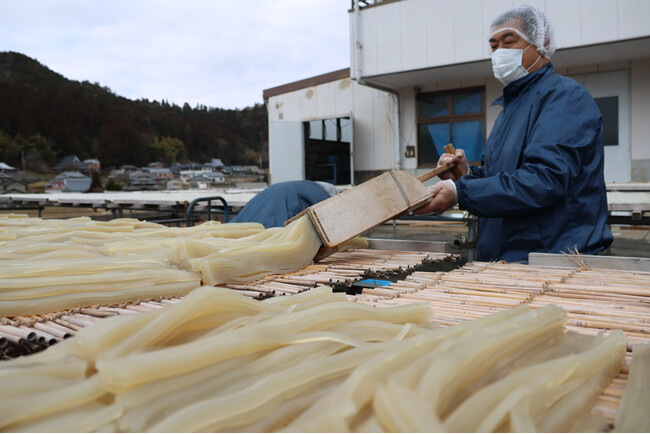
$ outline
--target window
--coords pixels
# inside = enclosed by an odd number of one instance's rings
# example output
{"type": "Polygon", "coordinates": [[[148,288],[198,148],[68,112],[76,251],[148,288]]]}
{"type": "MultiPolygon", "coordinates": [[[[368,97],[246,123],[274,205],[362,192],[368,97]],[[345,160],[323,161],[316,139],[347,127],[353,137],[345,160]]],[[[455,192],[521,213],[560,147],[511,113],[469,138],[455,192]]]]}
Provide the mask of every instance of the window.
{"type": "Polygon", "coordinates": [[[602,131],[604,146],[617,146],[619,143],[619,121],[618,96],[613,97],[607,97],[595,98],[595,101],[598,106],[602,116],[603,122],[603,133],[602,131]]]}
{"type": "Polygon", "coordinates": [[[350,184],[352,179],[350,159],[351,151],[352,126],[350,117],[341,117],[308,121],[304,122],[305,134],[305,180],[324,181],[336,184],[350,184]]]}
{"type": "Polygon", "coordinates": [[[330,118],[305,122],[305,127],[308,132],[308,139],[313,140],[320,140],[336,142],[351,142],[351,123],[349,117],[343,117],[341,118],[330,118]]]}
{"type": "Polygon", "coordinates": [[[421,94],[417,96],[418,132],[418,166],[435,166],[440,156],[444,152],[443,147],[452,142],[456,148],[463,148],[469,161],[480,161],[484,150],[485,134],[485,117],[484,88],[473,88],[445,92],[421,94]]]}

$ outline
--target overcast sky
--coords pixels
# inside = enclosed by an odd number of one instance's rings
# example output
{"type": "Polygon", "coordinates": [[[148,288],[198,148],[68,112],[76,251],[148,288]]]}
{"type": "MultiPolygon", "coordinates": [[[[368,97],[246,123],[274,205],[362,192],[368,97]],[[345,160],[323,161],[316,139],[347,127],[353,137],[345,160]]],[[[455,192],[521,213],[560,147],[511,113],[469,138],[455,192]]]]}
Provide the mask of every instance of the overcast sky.
{"type": "Polygon", "coordinates": [[[0,51],[15,51],[36,59],[52,70],[74,80],[95,82],[108,87],[117,94],[132,99],[167,100],[171,103],[227,108],[241,108],[262,102],[262,90],[350,66],[348,0],[0,0],[0,51]]]}

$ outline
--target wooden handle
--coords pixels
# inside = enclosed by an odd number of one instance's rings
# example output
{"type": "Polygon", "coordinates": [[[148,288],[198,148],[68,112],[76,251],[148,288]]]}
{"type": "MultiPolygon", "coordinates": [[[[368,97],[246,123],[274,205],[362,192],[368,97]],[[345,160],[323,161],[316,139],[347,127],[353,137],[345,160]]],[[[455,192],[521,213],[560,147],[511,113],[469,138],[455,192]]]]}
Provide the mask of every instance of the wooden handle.
{"type": "MultiPolygon", "coordinates": [[[[422,183],[438,175],[443,172],[451,169],[457,177],[458,179],[465,174],[464,169],[460,167],[460,165],[452,163],[448,163],[438,167],[417,177],[422,183]]],[[[443,147],[446,153],[455,154],[455,147],[451,143],[443,147]]]]}
{"type": "Polygon", "coordinates": [[[446,165],[440,166],[425,173],[420,175],[417,177],[420,182],[424,182],[434,177],[443,172],[458,166],[455,165],[457,164],[451,163],[447,163],[446,165]]]}
{"type": "MultiPolygon", "coordinates": [[[[459,165],[455,165],[452,170],[455,175],[459,180],[465,173],[464,168],[459,165]]],[[[443,148],[445,152],[453,155],[455,154],[455,150],[454,145],[450,143],[450,144],[447,145],[443,147],[443,148]]]]}

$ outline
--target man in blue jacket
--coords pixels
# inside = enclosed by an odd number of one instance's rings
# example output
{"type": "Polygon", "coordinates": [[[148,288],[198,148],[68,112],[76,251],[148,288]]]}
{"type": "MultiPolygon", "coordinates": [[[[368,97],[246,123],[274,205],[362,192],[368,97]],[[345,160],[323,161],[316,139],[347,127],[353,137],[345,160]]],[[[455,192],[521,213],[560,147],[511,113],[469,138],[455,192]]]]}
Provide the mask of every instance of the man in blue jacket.
{"type": "Polygon", "coordinates": [[[613,238],[606,224],[607,212],[606,192],[603,172],[604,156],[601,113],[587,90],[573,80],[556,74],[549,59],[556,49],[552,27],[544,13],[533,5],[522,5],[504,12],[493,21],[489,38],[494,75],[505,85],[503,95],[493,103],[503,106],[487,141],[481,167],[469,166],[461,148],[454,155],[445,154],[440,158],[439,165],[454,161],[464,166],[468,174],[458,179],[449,171],[441,176],[444,180],[431,187],[437,195],[417,213],[443,212],[457,203],[459,207],[479,217],[477,251],[479,260],[527,261],[529,252],[565,252],[574,247],[583,254],[595,254],[609,247],[613,238]]]}
{"type": "Polygon", "coordinates": [[[337,194],[336,186],[325,182],[301,180],[276,183],[265,189],[252,198],[231,222],[257,222],[263,224],[265,228],[284,226],[284,222],[298,214],[308,207],[337,194]]]}

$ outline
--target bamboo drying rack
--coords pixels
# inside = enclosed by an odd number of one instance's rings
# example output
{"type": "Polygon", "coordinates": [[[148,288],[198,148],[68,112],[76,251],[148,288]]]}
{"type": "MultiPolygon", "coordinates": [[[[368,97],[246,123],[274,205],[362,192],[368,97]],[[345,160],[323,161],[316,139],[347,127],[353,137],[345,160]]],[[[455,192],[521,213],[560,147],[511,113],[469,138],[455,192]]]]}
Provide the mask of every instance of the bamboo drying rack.
{"type": "MultiPolygon", "coordinates": [[[[350,296],[350,300],[378,307],[385,307],[424,301],[430,302],[434,318],[440,324],[449,326],[525,304],[535,309],[550,304],[557,304],[568,311],[567,328],[585,334],[607,333],[611,330],[621,330],[627,335],[629,344],[650,344],[650,272],[561,267],[551,267],[516,264],[474,262],[447,273],[414,272],[404,280],[382,288],[366,288],[360,295],[350,296]]],[[[631,358],[629,345],[622,371],[610,384],[593,407],[592,412],[613,421],[627,380],[631,358]]]]}
{"type": "MultiPolygon", "coordinates": [[[[525,304],[535,309],[554,302],[568,311],[567,328],[586,334],[606,333],[610,330],[620,329],[627,335],[629,344],[650,343],[650,272],[591,269],[581,266],[569,267],[473,262],[450,272],[436,272],[418,271],[422,264],[458,260],[457,256],[445,253],[356,249],[337,253],[294,273],[271,275],[245,285],[228,284],[223,286],[260,300],[269,297],[296,294],[320,285],[341,289],[349,288],[362,279],[371,278],[401,277],[397,281],[383,287],[362,289],[360,294],[347,296],[353,301],[379,307],[384,307],[426,301],[431,304],[434,319],[445,327],[525,304]]],[[[29,317],[0,318],[0,351],[20,345],[33,351],[59,341],[104,317],[158,309],[178,302],[181,298],[165,298],[111,306],[95,306],[29,317]]],[[[627,380],[631,356],[629,349],[621,373],[610,383],[591,411],[613,421],[627,380]]]]}

